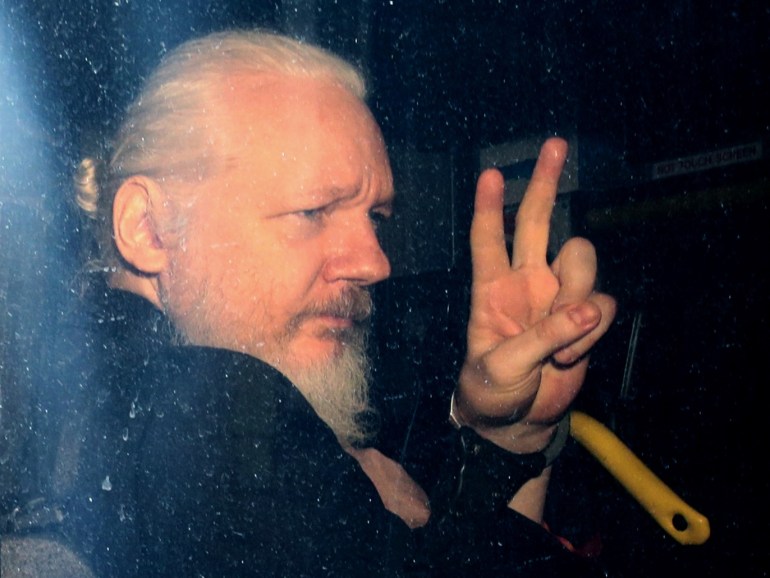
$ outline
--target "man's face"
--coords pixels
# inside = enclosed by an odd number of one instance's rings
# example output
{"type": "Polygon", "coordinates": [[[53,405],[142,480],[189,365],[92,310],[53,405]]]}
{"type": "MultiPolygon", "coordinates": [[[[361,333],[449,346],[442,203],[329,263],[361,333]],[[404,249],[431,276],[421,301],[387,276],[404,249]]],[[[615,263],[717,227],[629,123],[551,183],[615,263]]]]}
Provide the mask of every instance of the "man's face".
{"type": "Polygon", "coordinates": [[[366,288],[390,275],[390,265],[376,238],[377,220],[390,215],[393,195],[392,177],[381,133],[366,107],[351,94],[329,83],[304,79],[242,76],[222,90],[221,106],[212,112],[227,168],[214,177],[181,193],[191,200],[184,234],[172,243],[172,269],[160,279],[165,305],[174,322],[190,342],[246,352],[277,367],[296,382],[305,371],[326,365],[343,357],[349,341],[356,341],[372,307],[366,288]]]}

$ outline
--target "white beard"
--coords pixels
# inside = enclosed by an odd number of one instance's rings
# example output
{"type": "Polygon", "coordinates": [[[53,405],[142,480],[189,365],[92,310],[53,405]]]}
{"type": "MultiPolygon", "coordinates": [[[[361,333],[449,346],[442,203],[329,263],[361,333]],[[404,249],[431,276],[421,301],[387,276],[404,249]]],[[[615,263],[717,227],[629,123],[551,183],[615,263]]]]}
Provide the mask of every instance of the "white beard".
{"type": "MultiPolygon", "coordinates": [[[[243,343],[233,338],[232,321],[227,319],[221,308],[226,301],[222,296],[209,294],[207,281],[203,280],[193,283],[190,276],[185,276],[183,288],[186,299],[192,297],[191,305],[180,311],[171,294],[175,288],[161,296],[165,310],[171,319],[181,343],[223,348],[247,353],[271,365],[286,375],[309,402],[317,414],[333,431],[343,446],[362,447],[373,436],[372,426],[375,413],[371,407],[369,399],[370,363],[366,350],[369,325],[363,321],[356,322],[353,328],[329,333],[326,338],[336,340],[339,345],[338,352],[330,358],[308,364],[291,355],[291,341],[299,328],[303,315],[299,315],[279,336],[259,335],[259,319],[248,322],[252,334],[243,343]]],[[[327,303],[315,308],[339,312],[355,310],[357,318],[369,317],[372,307],[369,293],[355,288],[331,304],[327,303]]]]}
{"type": "Polygon", "coordinates": [[[367,331],[361,327],[347,333],[341,354],[325,362],[302,368],[280,368],[302,393],[322,420],[330,427],[342,444],[357,447],[365,445],[372,435],[370,418],[374,413],[370,406],[369,397],[370,364],[366,351],[367,331]]]}

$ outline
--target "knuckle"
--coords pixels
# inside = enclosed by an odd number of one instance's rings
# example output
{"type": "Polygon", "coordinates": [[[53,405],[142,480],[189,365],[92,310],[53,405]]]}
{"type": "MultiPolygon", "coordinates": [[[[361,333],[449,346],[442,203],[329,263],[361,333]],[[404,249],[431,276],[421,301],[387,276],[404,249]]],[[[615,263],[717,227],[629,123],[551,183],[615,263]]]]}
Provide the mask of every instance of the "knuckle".
{"type": "Polygon", "coordinates": [[[589,240],[583,237],[574,237],[566,241],[564,247],[568,249],[569,251],[584,254],[595,255],[595,247],[589,240]]]}

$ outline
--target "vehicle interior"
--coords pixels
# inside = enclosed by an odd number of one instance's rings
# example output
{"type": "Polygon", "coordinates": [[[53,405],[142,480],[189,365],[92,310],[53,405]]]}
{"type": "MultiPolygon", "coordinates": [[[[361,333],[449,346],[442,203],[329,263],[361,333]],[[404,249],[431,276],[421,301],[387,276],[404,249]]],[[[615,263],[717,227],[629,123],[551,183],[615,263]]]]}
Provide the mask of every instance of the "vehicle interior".
{"type": "Polygon", "coordinates": [[[66,493],[85,420],[75,405],[73,371],[89,371],[89,336],[78,323],[82,225],[73,206],[71,180],[77,161],[113,127],[144,77],[165,51],[193,36],[228,27],[266,27],[317,43],[359,64],[370,82],[369,103],[388,144],[398,196],[396,216],[383,232],[383,244],[393,264],[393,276],[375,289],[375,384],[383,420],[398,425],[414,395],[427,396],[434,411],[420,419],[446,420],[447,389],[462,360],[470,284],[469,230],[475,179],[485,166],[498,166],[506,178],[506,216],[514,214],[543,139],[563,135],[571,147],[555,210],[551,241],[555,247],[572,235],[587,237],[598,249],[600,289],[618,299],[618,318],[592,354],[588,377],[574,409],[603,425],[631,454],[610,465],[601,452],[574,433],[551,483],[546,515],[551,529],[602,560],[609,578],[764,576],[770,571],[764,506],[770,487],[761,467],[764,412],[761,389],[767,380],[764,347],[770,338],[768,253],[770,226],[770,6],[737,0],[620,3],[580,0],[555,2],[354,0],[224,0],[206,3],[152,0],[94,1],[75,8],[43,0],[5,0],[0,9],[0,393],[0,576],[11,578],[94,575],[58,529],[58,498],[66,493]],[[669,490],[689,510],[668,528],[655,517],[656,499],[669,490]],[[635,493],[626,486],[633,457],[652,473],[635,493]],[[692,524],[710,527],[689,544],[676,537],[692,524]],[[420,381],[422,391],[406,391],[403,386],[420,381]]]}

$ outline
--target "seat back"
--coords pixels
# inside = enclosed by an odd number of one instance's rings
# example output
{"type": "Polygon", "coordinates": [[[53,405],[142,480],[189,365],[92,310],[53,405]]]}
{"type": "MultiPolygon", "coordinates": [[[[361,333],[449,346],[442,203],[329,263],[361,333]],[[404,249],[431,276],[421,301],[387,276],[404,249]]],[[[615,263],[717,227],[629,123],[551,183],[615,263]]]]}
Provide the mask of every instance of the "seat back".
{"type": "Polygon", "coordinates": [[[56,236],[50,218],[39,208],[0,197],[0,575],[4,578],[40,578],[52,576],[79,578],[89,578],[93,576],[87,565],[65,542],[56,530],[63,515],[56,505],[58,497],[52,488],[63,485],[56,480],[56,473],[61,466],[62,427],[68,422],[68,404],[76,385],[57,373],[62,350],[59,321],[65,304],[67,293],[64,271],[66,264],[60,245],[50,242],[56,236]]]}
{"type": "Polygon", "coordinates": [[[5,535],[0,541],[0,575],[4,578],[45,578],[54,576],[58,578],[95,578],[93,573],[85,562],[75,553],[60,541],[56,535],[34,534],[32,535],[5,535]]]}

